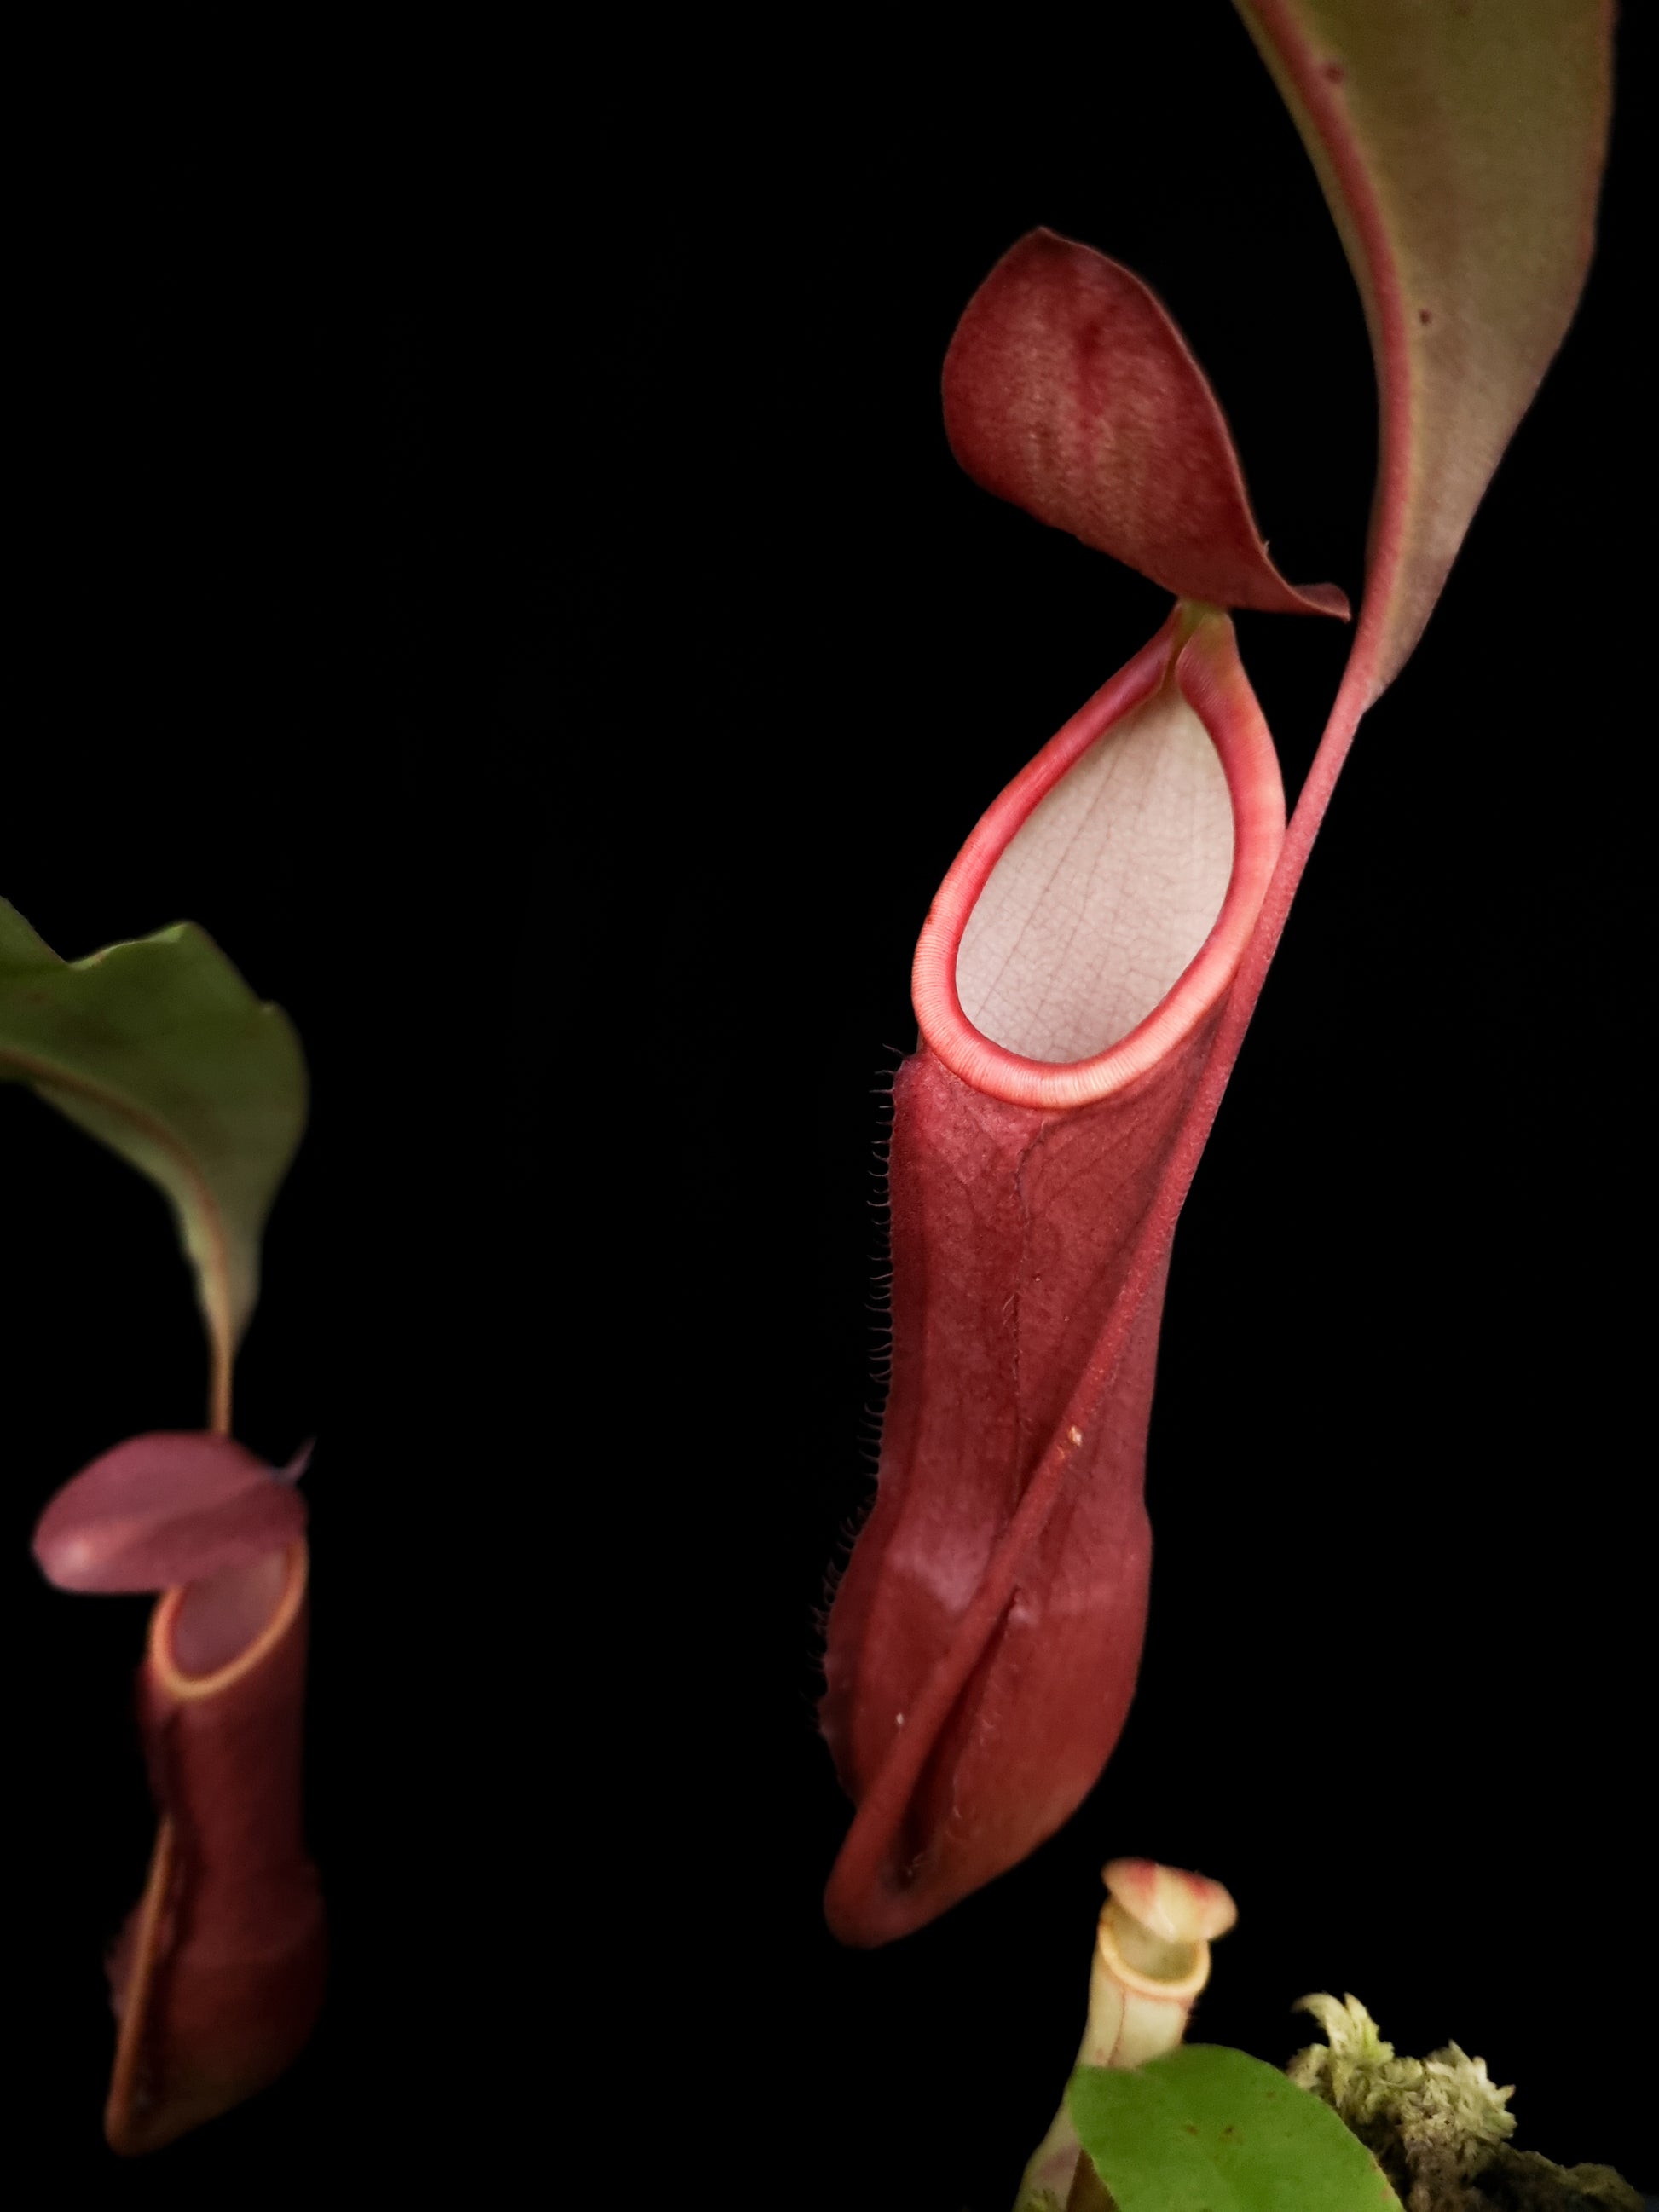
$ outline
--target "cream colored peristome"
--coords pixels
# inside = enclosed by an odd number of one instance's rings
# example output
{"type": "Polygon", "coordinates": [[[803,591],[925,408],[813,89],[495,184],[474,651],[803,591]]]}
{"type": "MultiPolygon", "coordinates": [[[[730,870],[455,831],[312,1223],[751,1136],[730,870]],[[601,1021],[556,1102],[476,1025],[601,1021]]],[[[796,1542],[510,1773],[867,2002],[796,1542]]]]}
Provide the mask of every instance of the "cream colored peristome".
{"type": "MultiPolygon", "coordinates": [[[[1119,1859],[1103,1869],[1109,1896],[1099,1920],[1091,1973],[1088,2015],[1076,2065],[1131,2069],[1176,2047],[1182,2039],[1193,2004],[1210,1978],[1210,1942],[1235,1924],[1237,1911],[1227,1890],[1209,1878],[1143,1860],[1119,1859]]],[[[1025,2172],[1016,2212],[1041,2212],[1066,2205],[1081,2148],[1065,2102],[1025,2172]]]]}
{"type": "Polygon", "coordinates": [[[921,936],[913,971],[913,995],[923,1037],[938,1057],[976,1090],[1012,1103],[1060,1110],[1097,1102],[1132,1082],[1191,1034],[1226,991],[1255,922],[1284,834],[1284,797],[1272,741],[1234,651],[1231,623],[1214,611],[1179,609],[1159,635],[1075,716],[987,811],[945,879],[921,936]]]}

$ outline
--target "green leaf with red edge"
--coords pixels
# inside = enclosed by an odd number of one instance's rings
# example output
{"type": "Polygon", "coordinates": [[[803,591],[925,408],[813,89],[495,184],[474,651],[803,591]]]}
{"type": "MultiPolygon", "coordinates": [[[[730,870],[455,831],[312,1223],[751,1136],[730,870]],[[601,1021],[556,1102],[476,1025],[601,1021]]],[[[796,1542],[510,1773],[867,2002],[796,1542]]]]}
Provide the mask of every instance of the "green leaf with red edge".
{"type": "Polygon", "coordinates": [[[213,1424],[228,1424],[230,1364],[257,1300],[260,1241],[269,1207],[301,1137],[307,1104],[305,1066],[297,1036],[280,1008],[260,1002],[216,945],[189,922],[67,963],[53,951],[9,904],[0,899],[0,1079],[18,1079],[148,1176],[169,1200],[193,1272],[213,1358],[213,1424]]]}
{"type": "Polygon", "coordinates": [[[1381,441],[1365,607],[1354,653],[1372,699],[1391,681],[1415,646],[1496,465],[1571,320],[1589,265],[1611,102],[1611,0],[1504,0],[1504,6],[1379,6],[1376,0],[1238,0],[1240,11],[1296,120],[1328,200],[1365,303],[1380,388],[1381,441]]]}

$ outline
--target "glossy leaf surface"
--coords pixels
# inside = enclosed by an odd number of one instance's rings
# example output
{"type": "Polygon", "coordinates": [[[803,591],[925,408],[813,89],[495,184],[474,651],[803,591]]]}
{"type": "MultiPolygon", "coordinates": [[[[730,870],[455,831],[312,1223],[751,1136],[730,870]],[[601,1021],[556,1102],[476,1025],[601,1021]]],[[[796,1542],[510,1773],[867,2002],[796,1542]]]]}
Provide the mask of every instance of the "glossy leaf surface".
{"type": "Polygon", "coordinates": [[[1400,2212],[1399,2199],[1368,2150],[1328,2106],[1273,2069],[1236,2049],[1190,2044],[1131,2071],[1087,2067],[1073,2075],[1066,2102],[1080,2142],[1122,2212],[1400,2212]]]}

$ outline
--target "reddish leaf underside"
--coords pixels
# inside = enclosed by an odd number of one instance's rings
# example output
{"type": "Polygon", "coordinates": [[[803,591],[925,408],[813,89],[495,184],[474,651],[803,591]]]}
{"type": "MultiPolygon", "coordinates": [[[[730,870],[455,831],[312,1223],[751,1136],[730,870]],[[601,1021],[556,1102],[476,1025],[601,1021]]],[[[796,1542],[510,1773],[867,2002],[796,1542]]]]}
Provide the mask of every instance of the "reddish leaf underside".
{"type": "Polygon", "coordinates": [[[1393,680],[1420,636],[1492,476],[1572,319],[1589,262],[1611,100],[1612,0],[1505,0],[1503,6],[1380,7],[1372,0],[1239,0],[1240,12],[1286,102],[1318,174],[1364,300],[1377,368],[1381,410],[1379,469],[1362,624],[1351,672],[1364,681],[1360,710],[1393,680]]]}

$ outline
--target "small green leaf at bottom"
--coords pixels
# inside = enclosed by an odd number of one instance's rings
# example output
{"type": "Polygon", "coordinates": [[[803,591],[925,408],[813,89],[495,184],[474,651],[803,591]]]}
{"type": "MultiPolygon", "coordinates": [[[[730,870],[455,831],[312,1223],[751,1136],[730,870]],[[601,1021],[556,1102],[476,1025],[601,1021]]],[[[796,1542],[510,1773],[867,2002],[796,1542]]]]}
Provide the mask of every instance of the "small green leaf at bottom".
{"type": "Polygon", "coordinates": [[[1229,2048],[1191,2044],[1132,2070],[1080,2068],[1068,2086],[1068,2108],[1084,2148],[1122,2212],[1400,2212],[1399,2200],[1373,2157],[1328,2105],[1265,2063],[1229,2048]]]}

